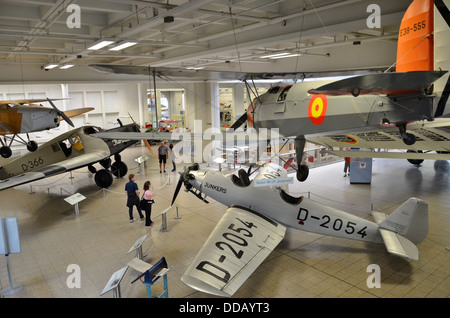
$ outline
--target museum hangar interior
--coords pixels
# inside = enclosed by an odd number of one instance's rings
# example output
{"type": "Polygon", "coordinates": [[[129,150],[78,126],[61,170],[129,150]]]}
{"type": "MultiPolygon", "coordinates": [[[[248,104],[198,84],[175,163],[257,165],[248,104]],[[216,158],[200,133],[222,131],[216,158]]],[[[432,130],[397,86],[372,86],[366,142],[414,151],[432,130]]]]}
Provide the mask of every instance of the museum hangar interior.
{"type": "MultiPolygon", "coordinates": [[[[292,83],[292,79],[251,80],[248,88],[240,78],[201,78],[149,73],[121,74],[96,70],[91,65],[121,65],[196,71],[247,73],[295,73],[296,82],[318,78],[340,78],[365,72],[382,72],[395,67],[400,23],[411,1],[257,0],[228,1],[194,0],[98,0],[94,1],[52,0],[5,0],[0,2],[0,100],[49,99],[63,112],[82,107],[93,107],[91,111],[70,119],[75,127],[92,125],[108,129],[135,122],[144,131],[226,129],[245,113],[255,95],[265,93],[270,87],[292,83]],[[93,46],[109,41],[102,49],[93,46]]],[[[165,293],[172,298],[202,298],[217,297],[186,286],[180,279],[229,207],[209,197],[206,203],[181,190],[172,207],[171,203],[182,171],[192,163],[179,162],[174,172],[169,158],[165,172],[160,173],[157,151],[160,141],[148,145],[141,141],[121,151],[121,159],[135,176],[139,190],[148,179],[156,196],[152,211],[153,227],[145,227],[134,209],[135,222],[129,222],[125,191],[127,176],[115,177],[111,186],[99,189],[92,173],[85,167],[1,190],[0,218],[16,220],[21,251],[0,257],[0,289],[4,298],[113,298],[142,298],[165,293]],[[152,286],[136,280],[140,272],[127,265],[136,257],[152,265],[165,258],[169,271],[152,286]],[[119,288],[103,293],[113,274],[125,267],[119,288]],[[74,206],[66,199],[79,193],[85,198],[74,206]],[[144,236],[139,253],[131,247],[144,236]]],[[[344,177],[344,158],[327,151],[327,147],[307,139],[305,151],[309,174],[307,180],[299,183],[291,166],[288,170],[290,196],[304,197],[368,220],[373,220],[372,210],[390,214],[412,196],[428,203],[428,235],[418,246],[419,260],[410,260],[388,253],[384,245],[287,228],[284,238],[231,296],[237,298],[446,298],[450,295],[450,233],[449,164],[447,160],[427,160],[415,165],[405,159],[377,157],[369,159],[370,173],[363,182],[352,182],[358,171],[344,177]],[[372,264],[380,266],[379,287],[370,286],[372,264]]],[[[231,175],[253,163],[236,156],[236,151],[224,149],[221,162],[204,156],[199,168],[231,175]]],[[[74,128],[62,120],[59,127],[27,134],[40,146],[74,128]]],[[[294,144],[290,140],[282,150],[269,149],[260,160],[283,164],[294,152],[294,144]]],[[[0,158],[0,166],[30,153],[22,143],[13,142],[11,158],[0,158]]],[[[450,149],[450,132],[442,129],[439,142],[450,149]]],[[[351,159],[362,168],[361,161],[351,159]]]]}

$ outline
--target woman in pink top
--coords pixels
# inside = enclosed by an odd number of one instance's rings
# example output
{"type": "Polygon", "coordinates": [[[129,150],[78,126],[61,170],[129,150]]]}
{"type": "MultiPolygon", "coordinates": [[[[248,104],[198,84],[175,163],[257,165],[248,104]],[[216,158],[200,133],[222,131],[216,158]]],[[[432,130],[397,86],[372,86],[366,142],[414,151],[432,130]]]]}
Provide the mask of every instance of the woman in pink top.
{"type": "Polygon", "coordinates": [[[153,221],[151,219],[151,211],[153,202],[154,193],[150,191],[151,184],[149,180],[144,183],[143,190],[144,190],[143,199],[146,203],[145,204],[145,225],[146,227],[150,227],[153,225],[153,221]]]}

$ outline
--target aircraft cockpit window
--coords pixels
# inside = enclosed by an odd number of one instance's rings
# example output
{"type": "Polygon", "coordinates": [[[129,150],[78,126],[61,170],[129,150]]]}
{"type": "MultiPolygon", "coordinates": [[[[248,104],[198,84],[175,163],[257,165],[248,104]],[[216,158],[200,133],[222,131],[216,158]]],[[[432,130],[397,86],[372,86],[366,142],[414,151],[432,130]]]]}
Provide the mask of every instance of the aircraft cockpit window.
{"type": "Polygon", "coordinates": [[[278,97],[277,101],[284,101],[286,98],[288,92],[292,86],[293,85],[287,85],[289,86],[285,86],[282,90],[279,96],[278,97]]]}
{"type": "Polygon", "coordinates": [[[101,129],[99,127],[93,126],[88,126],[84,128],[84,133],[88,135],[101,132],[101,129]]]}
{"type": "Polygon", "coordinates": [[[298,197],[294,197],[288,194],[283,190],[281,188],[280,193],[280,195],[282,199],[286,202],[290,204],[296,205],[303,201],[303,196],[298,197]]]}
{"type": "Polygon", "coordinates": [[[240,187],[245,187],[249,186],[251,182],[247,173],[244,169],[240,169],[238,172],[239,176],[237,176],[233,174],[231,177],[234,184],[240,187]]]}
{"type": "Polygon", "coordinates": [[[72,149],[72,145],[69,140],[70,139],[65,139],[61,141],[60,140],[59,145],[61,149],[64,153],[66,157],[69,157],[71,155],[72,149]]]}
{"type": "Polygon", "coordinates": [[[270,88],[269,88],[267,92],[270,94],[274,94],[278,93],[281,87],[279,86],[274,86],[270,88]]]}

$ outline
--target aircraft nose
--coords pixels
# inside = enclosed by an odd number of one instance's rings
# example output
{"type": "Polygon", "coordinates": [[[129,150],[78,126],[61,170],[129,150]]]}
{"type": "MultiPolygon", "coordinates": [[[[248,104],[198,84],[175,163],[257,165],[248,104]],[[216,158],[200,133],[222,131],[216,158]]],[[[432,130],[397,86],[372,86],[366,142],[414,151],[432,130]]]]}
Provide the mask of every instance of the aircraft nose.
{"type": "Polygon", "coordinates": [[[193,178],[189,180],[189,183],[195,188],[199,189],[201,186],[205,177],[206,171],[191,171],[190,173],[193,177],[193,178]]]}

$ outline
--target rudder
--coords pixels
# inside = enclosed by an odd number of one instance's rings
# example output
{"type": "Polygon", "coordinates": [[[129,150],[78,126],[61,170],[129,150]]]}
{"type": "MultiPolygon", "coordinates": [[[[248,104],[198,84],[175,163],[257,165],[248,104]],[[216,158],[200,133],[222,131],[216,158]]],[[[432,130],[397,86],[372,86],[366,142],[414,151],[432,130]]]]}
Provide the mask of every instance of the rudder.
{"type": "Polygon", "coordinates": [[[392,213],[379,223],[380,228],[389,230],[403,236],[415,244],[418,244],[426,238],[428,231],[428,205],[425,201],[415,198],[410,198],[392,213]]]}

